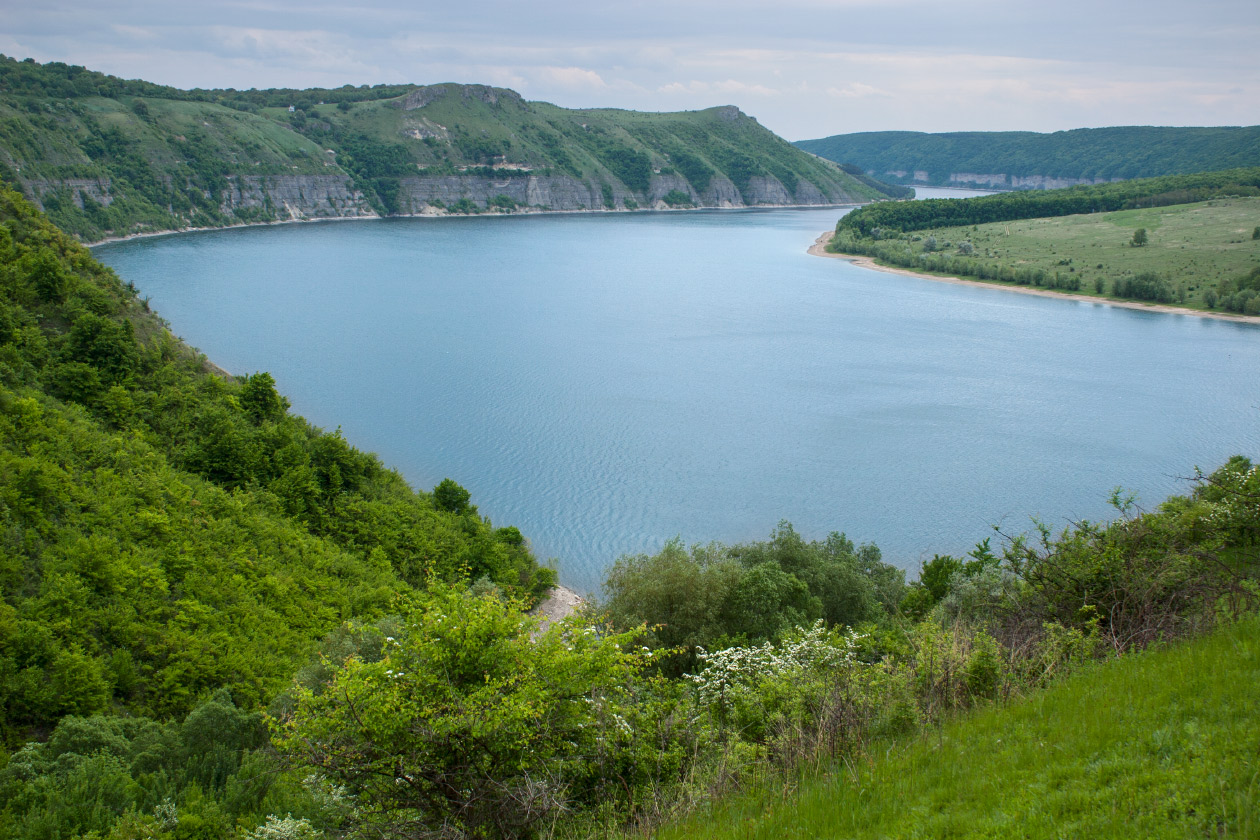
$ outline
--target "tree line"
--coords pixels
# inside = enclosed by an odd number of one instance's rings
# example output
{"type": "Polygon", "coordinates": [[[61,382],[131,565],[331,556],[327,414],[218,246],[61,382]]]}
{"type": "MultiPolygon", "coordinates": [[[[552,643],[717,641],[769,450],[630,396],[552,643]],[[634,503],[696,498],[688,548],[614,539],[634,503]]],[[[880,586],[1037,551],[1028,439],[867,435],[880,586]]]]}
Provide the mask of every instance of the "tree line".
{"type": "Polygon", "coordinates": [[[909,202],[871,204],[859,208],[841,218],[836,227],[837,232],[851,231],[860,236],[876,239],[895,234],[928,229],[1061,216],[1188,203],[1226,196],[1260,196],[1260,167],[1249,168],[1126,181],[1112,184],[1073,187],[1059,190],[1010,192],[965,199],[931,199],[909,202]]]}

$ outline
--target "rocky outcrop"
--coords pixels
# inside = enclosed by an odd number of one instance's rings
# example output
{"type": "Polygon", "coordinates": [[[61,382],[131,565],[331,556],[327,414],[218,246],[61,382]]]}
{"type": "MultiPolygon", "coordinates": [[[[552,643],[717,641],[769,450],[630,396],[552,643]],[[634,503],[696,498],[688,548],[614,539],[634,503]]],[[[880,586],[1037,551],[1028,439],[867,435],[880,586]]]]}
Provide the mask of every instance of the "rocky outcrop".
{"type": "Polygon", "coordinates": [[[802,179],[793,195],[777,179],[767,176],[753,177],[743,194],[727,177],[715,175],[703,194],[699,194],[683,176],[676,174],[654,174],[645,193],[633,193],[618,182],[585,181],[568,175],[518,175],[495,177],[457,175],[419,176],[400,179],[399,212],[414,214],[428,214],[442,211],[467,199],[481,210],[495,202],[505,205],[504,198],[523,208],[562,211],[582,211],[635,208],[665,208],[664,197],[675,190],[687,194],[693,206],[712,208],[739,208],[753,206],[825,205],[849,200],[848,196],[830,200],[816,185],[802,179]],[[604,185],[609,187],[612,200],[611,207],[605,204],[604,185]]]}
{"type": "Polygon", "coordinates": [[[110,179],[61,179],[57,180],[31,179],[22,182],[24,195],[44,211],[44,197],[50,193],[61,191],[67,192],[76,206],[81,210],[84,206],[85,197],[103,206],[108,206],[113,200],[110,190],[110,179]]]}
{"type": "Polygon", "coordinates": [[[604,207],[601,191],[584,182],[570,176],[516,175],[499,178],[475,176],[444,175],[411,177],[400,180],[399,211],[405,213],[421,213],[452,206],[466,199],[484,209],[491,201],[504,196],[519,205],[556,210],[590,210],[604,207]]]}
{"type": "MultiPolygon", "coordinates": [[[[357,217],[368,217],[377,215],[361,191],[354,189],[352,179],[345,175],[240,175],[227,177],[228,187],[220,196],[220,206],[223,214],[235,216],[241,211],[247,211],[240,217],[252,221],[262,221],[357,217]]],[[[79,208],[83,208],[85,198],[107,207],[114,201],[110,179],[67,179],[55,180],[33,179],[23,182],[23,190],[43,211],[46,197],[53,193],[68,193],[79,208]]],[[[172,214],[172,229],[179,228],[183,222],[172,214]]]]}
{"type": "Polygon", "coordinates": [[[455,95],[467,100],[475,100],[491,105],[498,105],[501,100],[524,106],[524,101],[520,94],[510,89],[474,84],[438,84],[419,87],[402,99],[401,107],[408,111],[419,109],[447,96],[455,95]]]}
{"type": "MultiPolygon", "coordinates": [[[[615,179],[581,179],[568,175],[514,174],[499,177],[455,174],[400,178],[397,213],[408,215],[432,215],[444,213],[466,201],[477,211],[495,208],[532,211],[591,211],[670,208],[663,198],[676,190],[687,195],[692,207],[730,209],[763,206],[818,206],[860,200],[846,195],[829,196],[808,180],[800,179],[793,194],[774,176],[754,176],[742,192],[726,176],[715,173],[702,195],[679,173],[654,174],[645,193],[634,193],[615,179]]],[[[301,220],[374,217],[379,215],[349,175],[228,175],[228,187],[219,195],[220,209],[229,224],[301,220]]],[[[81,209],[85,198],[107,207],[113,200],[109,179],[29,180],[22,185],[36,204],[51,193],[69,194],[81,209]]],[[[172,212],[169,230],[182,229],[194,223],[172,212]]]]}
{"type": "Polygon", "coordinates": [[[303,219],[365,217],[377,215],[361,192],[353,188],[352,178],[344,175],[315,176],[311,175],[229,176],[229,189],[222,197],[223,212],[235,214],[239,210],[259,211],[271,218],[303,219]]]}

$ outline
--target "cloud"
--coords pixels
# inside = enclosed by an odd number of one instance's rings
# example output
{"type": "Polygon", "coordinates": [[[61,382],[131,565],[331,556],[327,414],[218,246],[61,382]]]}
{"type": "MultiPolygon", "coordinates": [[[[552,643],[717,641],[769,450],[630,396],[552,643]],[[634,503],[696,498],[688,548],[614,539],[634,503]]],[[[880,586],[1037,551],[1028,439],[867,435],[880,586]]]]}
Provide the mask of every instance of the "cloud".
{"type": "Polygon", "coordinates": [[[858,82],[852,82],[841,87],[831,86],[825,90],[828,95],[836,98],[853,99],[877,96],[887,97],[891,95],[887,92],[866,84],[858,82]]]}
{"type": "Polygon", "coordinates": [[[732,79],[713,81],[692,80],[687,82],[673,82],[659,86],[656,91],[669,95],[686,94],[712,94],[719,93],[723,94],[746,95],[762,97],[779,95],[779,91],[761,84],[752,84],[732,79]]]}
{"type": "Polygon", "coordinates": [[[527,5],[516,0],[484,0],[478,4],[369,0],[352,5],[332,0],[213,0],[189,5],[160,0],[7,0],[0,53],[80,64],[108,73],[187,87],[303,87],[409,82],[479,82],[515,88],[527,96],[573,107],[605,106],[654,110],[735,104],[791,139],[850,131],[902,128],[931,131],[1015,129],[1042,130],[1113,124],[1255,124],[1260,93],[1260,68],[1253,45],[1260,37],[1260,5],[1253,0],[1060,0],[1055,4],[981,0],[811,0],[646,0],[617,4],[580,4],[572,0],[527,5]]]}
{"type": "Polygon", "coordinates": [[[594,71],[579,67],[558,67],[548,66],[537,69],[534,74],[536,78],[549,84],[572,90],[583,90],[600,89],[608,87],[604,79],[594,71]]]}

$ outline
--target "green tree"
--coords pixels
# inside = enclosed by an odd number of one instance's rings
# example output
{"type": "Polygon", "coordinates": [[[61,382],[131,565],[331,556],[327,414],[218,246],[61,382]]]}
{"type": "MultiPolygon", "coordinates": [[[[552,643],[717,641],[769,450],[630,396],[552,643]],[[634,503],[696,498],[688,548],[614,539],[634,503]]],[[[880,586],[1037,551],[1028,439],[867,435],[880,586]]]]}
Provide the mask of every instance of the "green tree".
{"type": "Polygon", "coordinates": [[[450,478],[445,478],[433,489],[433,498],[435,506],[440,510],[457,514],[463,514],[467,512],[475,512],[476,508],[470,504],[471,493],[450,478]]]}
{"type": "Polygon", "coordinates": [[[252,421],[257,424],[267,421],[276,422],[283,418],[289,406],[288,401],[277,392],[274,379],[268,372],[260,372],[244,379],[239,397],[240,404],[252,421]]]}
{"type": "Polygon", "coordinates": [[[1134,247],[1138,247],[1145,246],[1148,242],[1148,234],[1146,228],[1138,228],[1134,233],[1130,244],[1134,247]]]}

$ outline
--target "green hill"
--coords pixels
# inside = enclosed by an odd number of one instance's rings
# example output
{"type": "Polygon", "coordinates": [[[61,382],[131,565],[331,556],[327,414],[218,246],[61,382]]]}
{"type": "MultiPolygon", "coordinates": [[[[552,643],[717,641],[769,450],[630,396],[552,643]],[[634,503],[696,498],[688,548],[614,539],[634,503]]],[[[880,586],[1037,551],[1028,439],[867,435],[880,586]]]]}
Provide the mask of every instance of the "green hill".
{"type": "Polygon", "coordinates": [[[690,822],[658,832],[659,838],[851,838],[926,837],[1117,838],[1260,837],[1260,720],[1253,691],[1260,680],[1260,623],[1253,618],[1202,639],[1108,662],[1015,704],[974,713],[917,738],[874,745],[869,757],[805,779],[787,796],[781,788],[735,797],[690,822]]]}
{"type": "Polygon", "coordinates": [[[126,81],[72,66],[0,58],[0,175],[17,186],[62,228],[84,241],[139,232],[294,219],[425,213],[843,204],[900,195],[904,192],[798,150],[732,106],[683,113],[644,113],[606,109],[570,110],[525,100],[514,91],[478,85],[406,85],[295,91],[180,90],[139,81],[126,81]]]}
{"type": "Polygon", "coordinates": [[[839,163],[849,163],[889,183],[1008,189],[1058,188],[1080,184],[1217,170],[1260,165],[1260,127],[1166,127],[1132,126],[1072,130],[1045,134],[1030,132],[964,132],[933,134],[899,131],[854,133],[796,142],[797,147],[839,163]]]}
{"type": "Polygon", "coordinates": [[[14,191],[0,187],[0,611],[0,739],[7,745],[47,730],[66,715],[115,714],[181,717],[214,690],[226,689],[244,706],[269,702],[315,654],[317,641],[348,620],[376,618],[434,579],[475,581],[532,596],[550,584],[555,574],[539,568],[516,528],[492,528],[451,482],[433,494],[415,492],[374,457],[292,415],[267,374],[225,380],[173,337],[128,286],[50,224],[14,191]]]}

